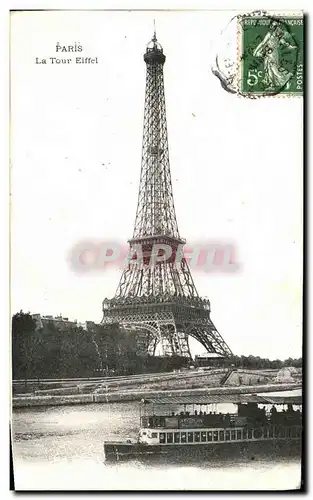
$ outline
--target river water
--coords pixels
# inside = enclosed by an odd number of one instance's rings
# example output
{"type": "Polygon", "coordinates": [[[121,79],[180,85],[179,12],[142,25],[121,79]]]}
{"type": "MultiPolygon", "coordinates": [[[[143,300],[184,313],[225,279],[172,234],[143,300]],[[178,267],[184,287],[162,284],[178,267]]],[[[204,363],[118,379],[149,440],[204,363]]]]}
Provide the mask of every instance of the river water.
{"type": "Polygon", "coordinates": [[[123,404],[106,404],[84,405],[14,410],[12,420],[15,490],[209,490],[234,490],[243,489],[266,490],[282,490],[298,488],[300,484],[300,461],[295,459],[265,460],[227,460],[189,465],[178,464],[145,465],[135,461],[122,464],[105,464],[103,460],[103,441],[130,438],[136,438],[139,424],[139,403],[125,403],[123,404]]]}

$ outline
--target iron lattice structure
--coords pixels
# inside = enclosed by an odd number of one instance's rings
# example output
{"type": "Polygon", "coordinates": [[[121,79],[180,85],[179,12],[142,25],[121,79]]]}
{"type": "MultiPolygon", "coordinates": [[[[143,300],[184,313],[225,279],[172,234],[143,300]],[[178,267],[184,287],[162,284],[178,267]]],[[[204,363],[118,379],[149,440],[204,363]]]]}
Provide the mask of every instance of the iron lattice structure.
{"type": "Polygon", "coordinates": [[[137,333],[138,352],[155,355],[158,343],[164,356],[177,355],[191,357],[188,340],[190,335],[200,342],[209,353],[214,353],[224,356],[230,356],[232,352],[215,327],[210,317],[210,302],[206,299],[200,298],[193,281],[187,261],[182,257],[177,264],[175,257],[182,249],[185,242],[179,234],[174,204],[170,169],[164,88],[163,67],[166,58],[155,34],[144,53],[144,60],[146,64],[146,85],[141,172],[138,202],[133,237],[129,240],[130,254],[136,259],[129,263],[123,272],[114,298],[103,300],[103,323],[117,323],[137,333]],[[153,249],[155,244],[166,244],[172,248],[172,258],[149,266],[153,249]],[[136,263],[137,247],[141,248],[143,259],[136,263]]]}

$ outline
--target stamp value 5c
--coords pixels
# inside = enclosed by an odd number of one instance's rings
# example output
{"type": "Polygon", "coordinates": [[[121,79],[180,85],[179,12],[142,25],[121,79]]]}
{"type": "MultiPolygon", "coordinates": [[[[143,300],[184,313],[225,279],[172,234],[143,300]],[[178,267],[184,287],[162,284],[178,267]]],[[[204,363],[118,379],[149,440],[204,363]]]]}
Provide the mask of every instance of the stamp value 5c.
{"type": "Polygon", "coordinates": [[[241,76],[241,95],[269,96],[278,94],[291,95],[303,95],[304,47],[304,16],[265,16],[259,17],[246,15],[239,20],[240,28],[239,52],[241,76]]]}

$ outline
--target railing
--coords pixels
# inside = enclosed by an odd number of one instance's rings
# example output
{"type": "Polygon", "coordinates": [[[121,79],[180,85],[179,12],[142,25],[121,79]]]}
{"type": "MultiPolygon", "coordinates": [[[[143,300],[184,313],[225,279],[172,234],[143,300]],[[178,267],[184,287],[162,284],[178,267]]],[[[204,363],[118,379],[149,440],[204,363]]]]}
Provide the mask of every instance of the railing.
{"type": "Polygon", "coordinates": [[[226,381],[228,380],[232,373],[233,373],[234,369],[230,368],[227,372],[222,378],[220,382],[221,387],[222,386],[225,385],[226,381]]]}

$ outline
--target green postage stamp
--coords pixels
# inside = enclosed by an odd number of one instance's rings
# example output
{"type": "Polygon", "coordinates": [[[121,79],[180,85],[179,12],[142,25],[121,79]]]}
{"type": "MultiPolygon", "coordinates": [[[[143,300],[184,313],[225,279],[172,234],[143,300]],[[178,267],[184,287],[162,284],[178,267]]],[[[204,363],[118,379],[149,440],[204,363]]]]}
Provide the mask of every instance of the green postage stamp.
{"type": "Polygon", "coordinates": [[[239,60],[241,77],[240,78],[240,91],[242,95],[268,96],[277,94],[290,95],[303,95],[304,73],[304,16],[252,16],[246,15],[238,19],[239,27],[239,60]]]}

